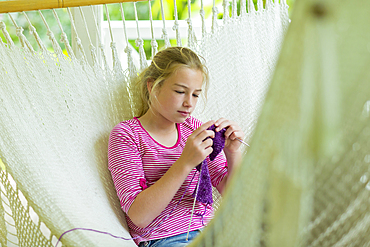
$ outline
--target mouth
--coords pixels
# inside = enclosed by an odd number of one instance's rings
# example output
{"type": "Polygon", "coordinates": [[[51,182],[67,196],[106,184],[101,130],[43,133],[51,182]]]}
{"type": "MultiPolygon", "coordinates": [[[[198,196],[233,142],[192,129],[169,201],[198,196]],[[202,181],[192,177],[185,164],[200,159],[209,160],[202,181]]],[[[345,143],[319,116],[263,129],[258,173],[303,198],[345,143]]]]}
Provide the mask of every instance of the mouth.
{"type": "Polygon", "coordinates": [[[187,116],[191,113],[190,112],[184,111],[178,111],[178,113],[179,113],[183,116],[187,116]]]}

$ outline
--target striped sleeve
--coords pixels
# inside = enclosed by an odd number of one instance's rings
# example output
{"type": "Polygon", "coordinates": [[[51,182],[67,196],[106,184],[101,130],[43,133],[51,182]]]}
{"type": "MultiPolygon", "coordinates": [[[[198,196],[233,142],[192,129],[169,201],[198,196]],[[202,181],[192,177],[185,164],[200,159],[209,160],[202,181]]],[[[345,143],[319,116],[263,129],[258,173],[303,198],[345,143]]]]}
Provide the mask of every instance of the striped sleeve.
{"type": "Polygon", "coordinates": [[[114,127],[110,134],[108,148],[108,167],[111,173],[118,197],[119,197],[122,210],[127,213],[129,209],[136,197],[146,186],[146,182],[143,169],[141,157],[135,139],[134,134],[130,127],[122,123],[114,127]]]}
{"type": "Polygon", "coordinates": [[[209,157],[207,158],[209,171],[211,179],[212,185],[215,187],[219,186],[218,185],[222,180],[228,173],[227,165],[227,161],[223,151],[221,153],[217,155],[215,159],[212,161],[210,161],[209,157]]]}

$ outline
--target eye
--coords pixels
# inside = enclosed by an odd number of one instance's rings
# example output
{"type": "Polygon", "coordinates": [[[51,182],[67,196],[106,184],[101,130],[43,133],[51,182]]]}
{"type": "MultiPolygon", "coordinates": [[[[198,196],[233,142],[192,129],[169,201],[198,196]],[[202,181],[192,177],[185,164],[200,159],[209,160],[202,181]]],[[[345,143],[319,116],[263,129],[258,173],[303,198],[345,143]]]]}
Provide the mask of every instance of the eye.
{"type": "Polygon", "coordinates": [[[186,92],[180,91],[175,90],[176,93],[180,94],[184,94],[186,92]]]}
{"type": "Polygon", "coordinates": [[[193,98],[194,97],[198,98],[200,96],[196,94],[193,94],[193,98]]]}

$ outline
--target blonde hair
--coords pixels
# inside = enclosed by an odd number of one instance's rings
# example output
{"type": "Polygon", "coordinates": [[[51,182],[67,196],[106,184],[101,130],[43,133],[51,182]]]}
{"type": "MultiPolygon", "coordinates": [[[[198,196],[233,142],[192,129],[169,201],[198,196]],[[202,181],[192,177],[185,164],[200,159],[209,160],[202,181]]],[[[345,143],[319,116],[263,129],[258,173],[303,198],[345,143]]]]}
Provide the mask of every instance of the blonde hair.
{"type": "Polygon", "coordinates": [[[143,115],[149,110],[151,99],[150,91],[148,91],[147,82],[152,81],[152,92],[161,88],[163,82],[180,68],[184,68],[195,69],[201,71],[203,75],[203,84],[205,88],[205,95],[208,88],[209,81],[208,70],[204,63],[204,59],[188,48],[182,47],[169,47],[157,53],[152,60],[151,65],[141,72],[136,82],[136,91],[140,96],[140,101],[137,107],[138,118],[143,115]]]}

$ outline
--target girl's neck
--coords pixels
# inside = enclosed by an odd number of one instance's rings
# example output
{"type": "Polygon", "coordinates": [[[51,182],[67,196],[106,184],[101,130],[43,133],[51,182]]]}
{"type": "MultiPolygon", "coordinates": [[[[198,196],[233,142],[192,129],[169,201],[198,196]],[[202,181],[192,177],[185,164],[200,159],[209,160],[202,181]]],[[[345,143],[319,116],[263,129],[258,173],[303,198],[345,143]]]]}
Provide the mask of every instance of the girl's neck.
{"type": "Polygon", "coordinates": [[[150,108],[144,115],[140,117],[140,121],[142,125],[149,133],[158,134],[162,134],[167,135],[165,134],[170,134],[177,130],[177,128],[176,123],[169,121],[157,113],[154,113],[150,108]]]}

